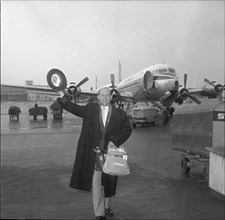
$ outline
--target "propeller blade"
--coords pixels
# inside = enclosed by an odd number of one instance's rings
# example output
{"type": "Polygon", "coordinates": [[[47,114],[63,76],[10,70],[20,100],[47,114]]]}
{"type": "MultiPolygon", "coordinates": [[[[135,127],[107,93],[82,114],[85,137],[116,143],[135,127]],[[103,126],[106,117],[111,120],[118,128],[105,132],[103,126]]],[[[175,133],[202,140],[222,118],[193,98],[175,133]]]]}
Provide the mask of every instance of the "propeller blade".
{"type": "Polygon", "coordinates": [[[210,85],[215,87],[215,86],[212,82],[205,78],[204,81],[205,82],[209,84],[210,84],[210,85]]]}
{"type": "Polygon", "coordinates": [[[78,83],[79,84],[75,86],[78,87],[79,87],[89,80],[88,77],[85,77],[83,80],[78,83]]]}
{"type": "Polygon", "coordinates": [[[192,100],[198,104],[201,104],[201,101],[195,97],[190,95],[187,96],[192,99],[192,100]]]}
{"type": "Polygon", "coordinates": [[[111,83],[114,90],[115,82],[114,74],[110,74],[111,79],[111,83]]]}
{"type": "Polygon", "coordinates": [[[184,88],[186,88],[187,80],[187,73],[185,73],[184,76],[184,88]]]}

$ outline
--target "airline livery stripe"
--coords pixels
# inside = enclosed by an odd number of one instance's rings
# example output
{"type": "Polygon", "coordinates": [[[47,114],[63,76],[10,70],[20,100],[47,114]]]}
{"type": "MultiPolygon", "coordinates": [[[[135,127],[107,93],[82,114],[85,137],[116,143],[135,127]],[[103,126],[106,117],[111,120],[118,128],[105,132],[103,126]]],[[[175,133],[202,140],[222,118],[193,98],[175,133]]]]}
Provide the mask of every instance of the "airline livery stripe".
{"type": "Polygon", "coordinates": [[[178,79],[172,76],[163,75],[161,76],[157,75],[159,76],[153,76],[153,80],[159,80],[172,79],[178,79]]]}
{"type": "MultiPolygon", "coordinates": [[[[153,76],[153,80],[159,80],[174,79],[178,79],[173,77],[174,76],[169,76],[164,75],[160,76],[153,76]]],[[[136,82],[125,84],[127,85],[119,86],[119,90],[122,90],[127,88],[130,87],[134,86],[139,84],[139,81],[134,81],[136,82]]]]}

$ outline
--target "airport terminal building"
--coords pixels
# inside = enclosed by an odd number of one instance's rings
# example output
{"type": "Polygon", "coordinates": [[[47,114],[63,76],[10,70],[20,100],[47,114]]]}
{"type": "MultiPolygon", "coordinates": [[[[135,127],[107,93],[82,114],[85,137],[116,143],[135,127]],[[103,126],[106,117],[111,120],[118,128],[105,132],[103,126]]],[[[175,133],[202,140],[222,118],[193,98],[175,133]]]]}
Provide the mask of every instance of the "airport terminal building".
{"type": "MultiPolygon", "coordinates": [[[[54,101],[59,95],[58,93],[54,92],[50,93],[48,92],[37,91],[29,89],[29,90],[25,88],[16,88],[5,85],[1,85],[1,101],[54,101]]],[[[33,81],[25,81],[26,86],[33,86],[33,81]]],[[[41,87],[45,88],[49,86],[43,86],[37,85],[40,87],[41,87]]]]}

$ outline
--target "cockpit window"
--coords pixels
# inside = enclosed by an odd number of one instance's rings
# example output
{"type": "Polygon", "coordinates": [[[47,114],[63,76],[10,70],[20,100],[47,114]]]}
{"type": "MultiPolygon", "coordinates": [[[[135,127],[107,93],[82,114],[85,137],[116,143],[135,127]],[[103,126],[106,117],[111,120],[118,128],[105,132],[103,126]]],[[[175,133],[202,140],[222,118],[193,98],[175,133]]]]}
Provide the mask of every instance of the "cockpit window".
{"type": "Polygon", "coordinates": [[[175,73],[175,70],[170,68],[169,67],[169,72],[174,73],[175,73]]]}
{"type": "Polygon", "coordinates": [[[166,69],[168,68],[166,68],[162,68],[164,69],[158,69],[157,73],[158,71],[158,74],[162,74],[163,76],[163,74],[175,77],[176,75],[175,69],[171,68],[166,69]]]}
{"type": "Polygon", "coordinates": [[[159,73],[167,72],[167,69],[159,69],[159,73]]]}

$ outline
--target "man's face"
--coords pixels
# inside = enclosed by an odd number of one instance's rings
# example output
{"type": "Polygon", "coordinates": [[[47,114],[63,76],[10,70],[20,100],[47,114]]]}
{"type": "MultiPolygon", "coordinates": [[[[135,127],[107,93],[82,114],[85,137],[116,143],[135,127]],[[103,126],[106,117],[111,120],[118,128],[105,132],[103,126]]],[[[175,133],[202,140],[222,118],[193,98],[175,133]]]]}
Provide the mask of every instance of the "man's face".
{"type": "Polygon", "coordinates": [[[100,102],[101,105],[105,106],[109,105],[112,97],[110,93],[110,89],[108,88],[104,88],[100,90],[99,93],[98,98],[100,102]]]}

